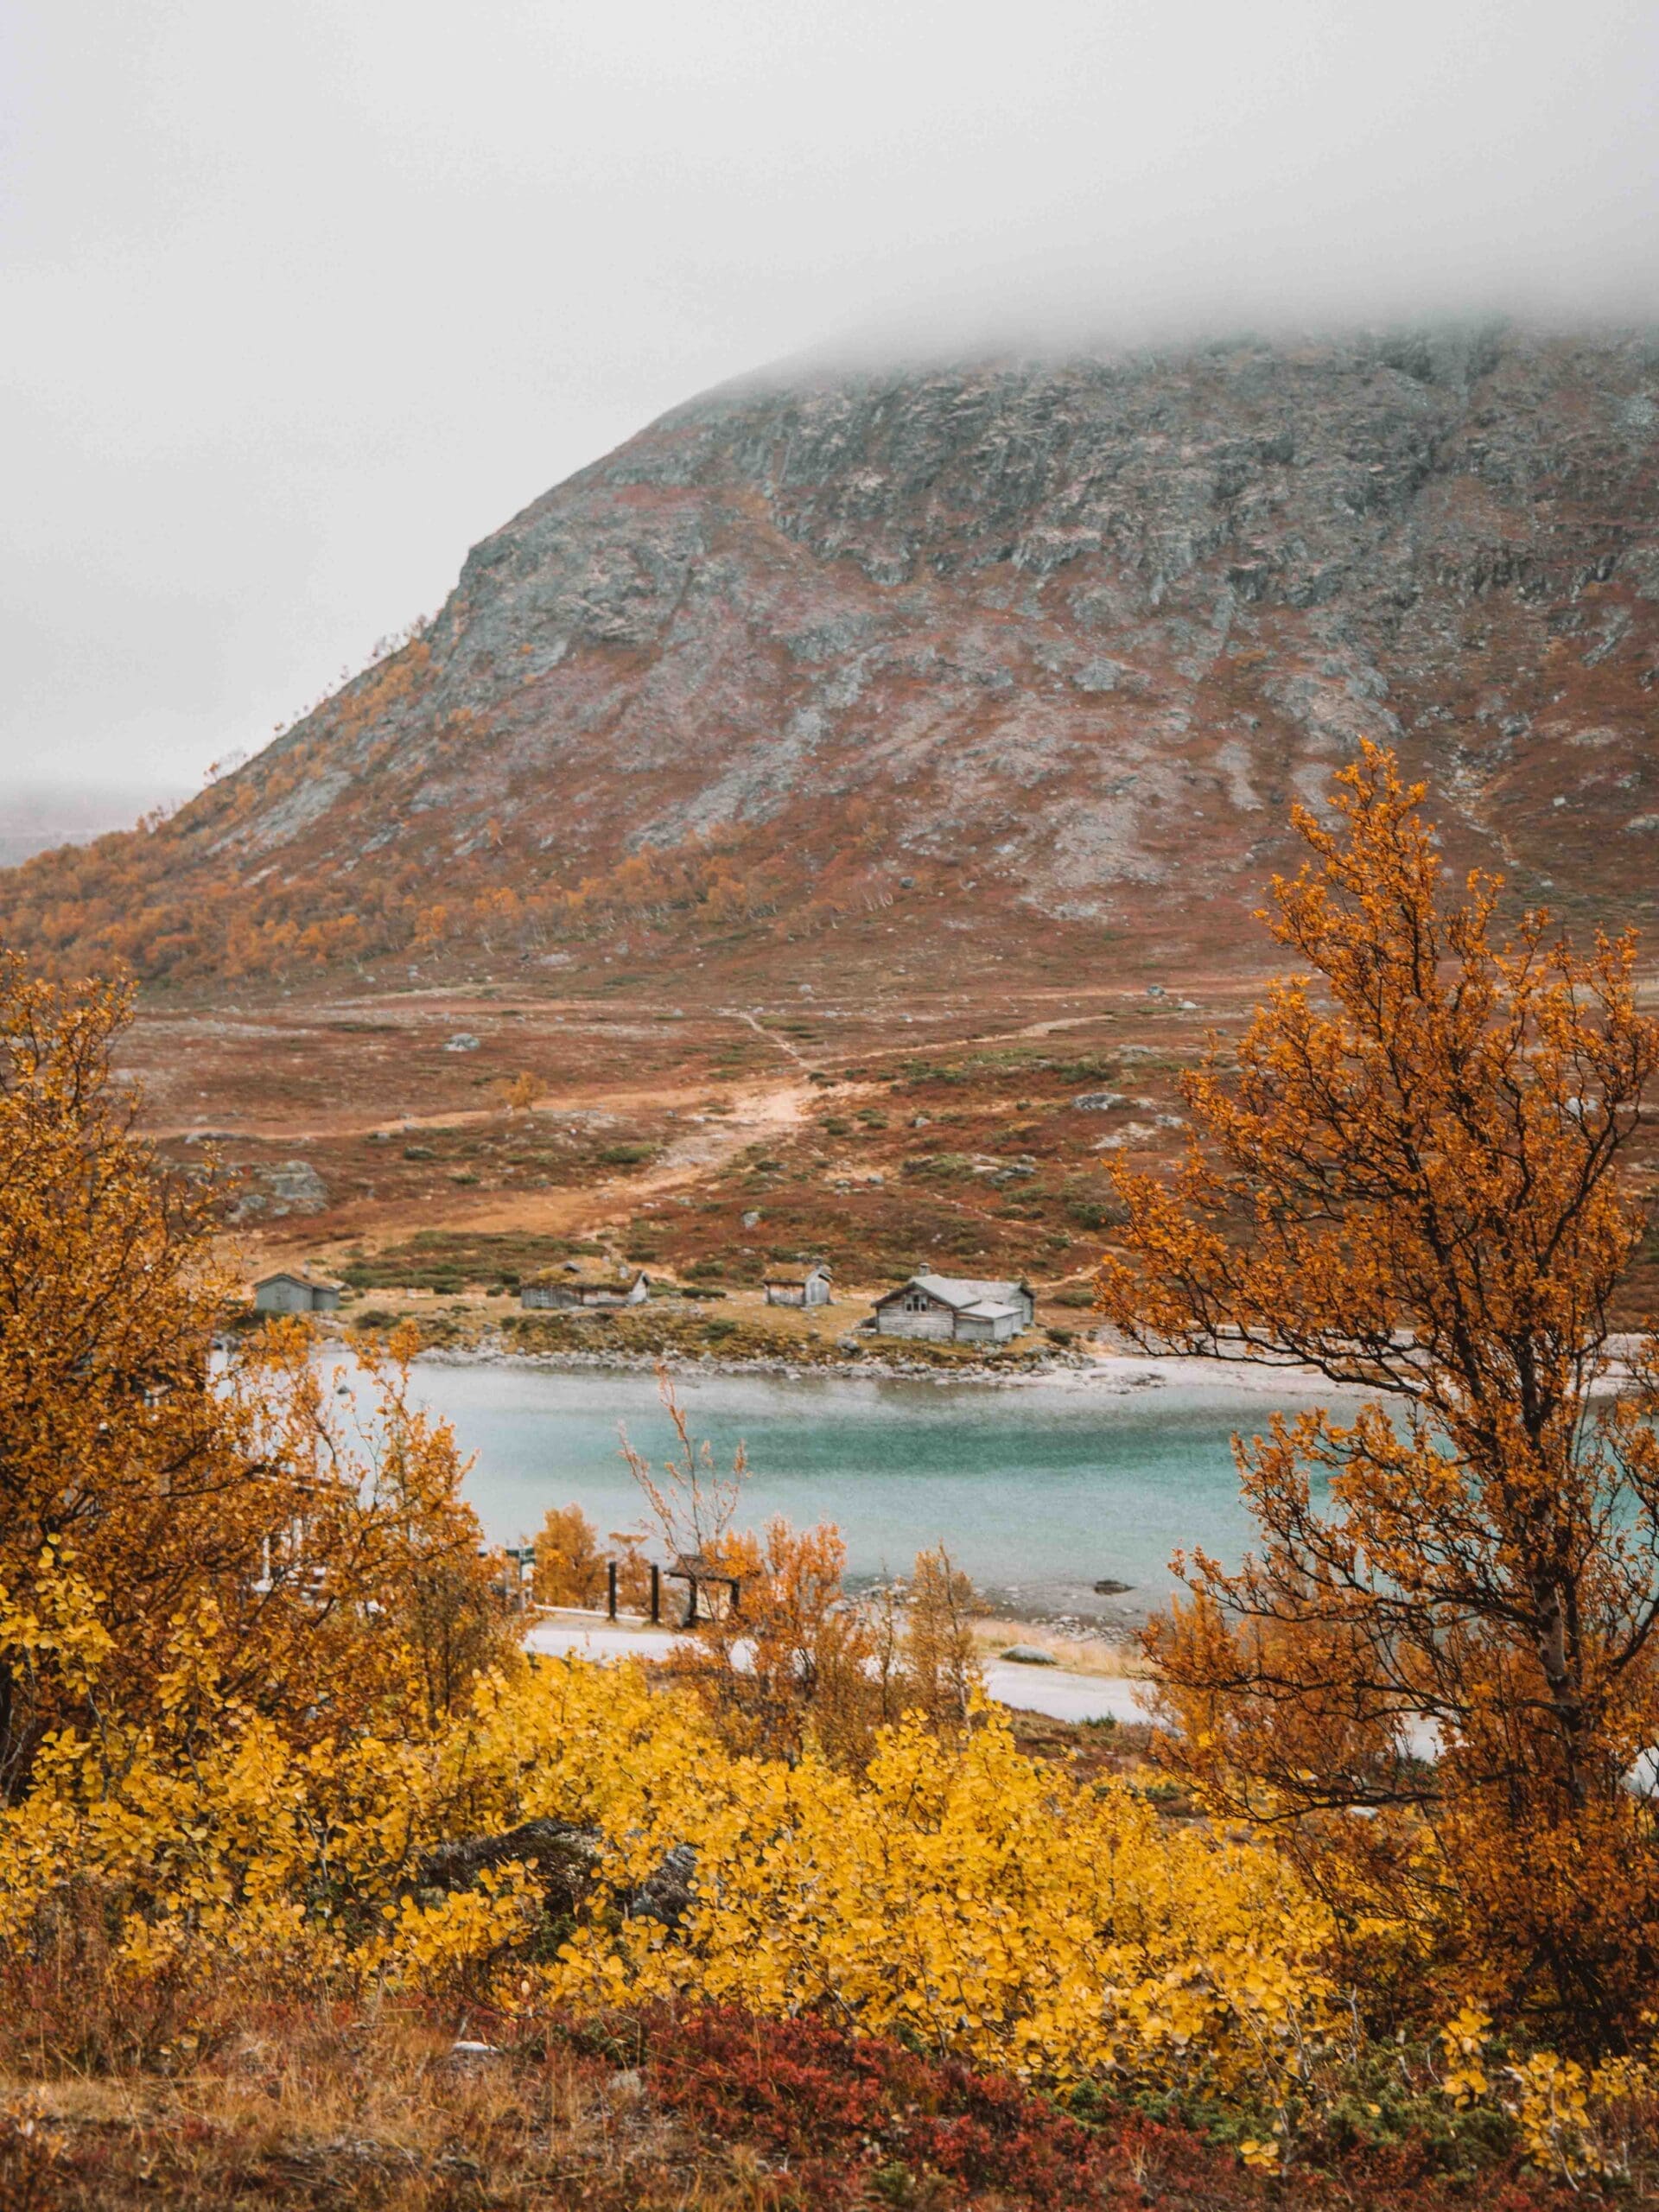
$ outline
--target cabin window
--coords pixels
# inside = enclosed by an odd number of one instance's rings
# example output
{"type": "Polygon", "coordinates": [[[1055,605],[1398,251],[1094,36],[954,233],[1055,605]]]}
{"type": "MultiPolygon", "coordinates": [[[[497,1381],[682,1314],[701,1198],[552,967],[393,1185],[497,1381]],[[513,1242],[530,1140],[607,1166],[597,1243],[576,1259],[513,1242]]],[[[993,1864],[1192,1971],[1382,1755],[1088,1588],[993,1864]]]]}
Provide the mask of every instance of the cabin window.
{"type": "Polygon", "coordinates": [[[912,1291],[906,1294],[903,1303],[903,1312],[912,1313],[920,1313],[928,1311],[931,1302],[925,1294],[917,1291],[912,1291]]]}

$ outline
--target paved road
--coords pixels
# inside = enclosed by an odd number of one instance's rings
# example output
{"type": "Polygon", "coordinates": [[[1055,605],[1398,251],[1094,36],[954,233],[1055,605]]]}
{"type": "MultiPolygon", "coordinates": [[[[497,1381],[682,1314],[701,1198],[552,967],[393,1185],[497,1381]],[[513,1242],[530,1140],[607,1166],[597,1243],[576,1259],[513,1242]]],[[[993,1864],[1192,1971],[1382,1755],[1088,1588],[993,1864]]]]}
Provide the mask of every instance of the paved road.
{"type": "MultiPolygon", "coordinates": [[[[1137,1685],[1127,1680],[1085,1675],[1058,1669],[994,1662],[985,1669],[986,1687],[992,1699],[1006,1705],[1071,1721],[1111,1719],[1125,1722],[1146,1718],[1137,1700],[1137,1685]]],[[[551,1654],[575,1653],[598,1660],[628,1656],[660,1659],[673,1638],[659,1632],[570,1623],[545,1622],[532,1627],[525,1640],[528,1649],[551,1654]]]]}
{"type": "MultiPolygon", "coordinates": [[[[1138,1685],[1128,1680],[1089,1676],[1061,1669],[992,1662],[984,1670],[987,1690],[993,1699],[1005,1705],[1070,1721],[1109,1719],[1137,1722],[1147,1717],[1138,1702],[1138,1685]]],[[[664,1633],[543,1622],[529,1630],[526,1648],[552,1653],[576,1651],[598,1659],[628,1655],[659,1658],[672,1638],[664,1633]]],[[[1642,1753],[1625,1777],[1625,1787],[1638,1796],[1659,1798],[1659,1745],[1642,1753]]],[[[1424,1758],[1433,1759],[1438,1752],[1438,1736],[1429,1723],[1408,1722],[1406,1734],[1410,1747],[1424,1758]]]]}

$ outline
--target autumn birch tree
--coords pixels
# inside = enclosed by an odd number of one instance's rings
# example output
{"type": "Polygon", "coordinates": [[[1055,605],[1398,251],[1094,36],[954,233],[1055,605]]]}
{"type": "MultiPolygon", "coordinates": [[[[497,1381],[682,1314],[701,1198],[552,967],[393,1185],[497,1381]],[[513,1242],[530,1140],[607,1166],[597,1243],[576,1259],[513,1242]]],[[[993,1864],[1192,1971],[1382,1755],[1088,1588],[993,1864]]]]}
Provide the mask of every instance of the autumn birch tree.
{"type": "Polygon", "coordinates": [[[1646,1227],[1633,1155],[1659,1053],[1659,1026],[1637,1010],[1634,943],[1603,938],[1577,954],[1537,911],[1499,930],[1499,882],[1475,873],[1452,897],[1435,837],[1389,753],[1370,747],[1338,779],[1332,827],[1299,808],[1294,819],[1311,855],[1294,880],[1274,879],[1268,927],[1307,971],[1272,985],[1230,1066],[1218,1052],[1185,1083],[1196,1142],[1173,1181],[1116,1169],[1129,1258],[1108,1255],[1096,1279],[1103,1310],[1144,1347],[1305,1365],[1365,1395],[1349,1419],[1311,1411],[1235,1448],[1259,1542],[1236,1573],[1201,1554],[1179,1563],[1191,1595],[1149,1630],[1175,1762],[1218,1810],[1270,1821],[1357,1931],[1385,1923],[1490,1999],[1548,2010],[1588,2043],[1624,2040],[1659,1977],[1659,1839],[1637,1764],[1658,1740],[1659,1367],[1650,1332],[1616,1332],[1616,1299],[1646,1227]]]}
{"type": "Polygon", "coordinates": [[[42,1742],[72,1726],[97,1737],[99,1716],[60,1673],[17,1656],[47,1649],[71,1590],[90,1593],[128,1712],[141,1715],[159,1699],[181,1626],[216,1645],[224,1696],[276,1717],[294,1737],[369,1726],[425,1729],[512,1650],[473,1511],[459,1493],[465,1466],[448,1430],[409,1402],[404,1356],[366,1352],[374,1416],[355,1428],[322,1387],[306,1327],[281,1324],[219,1355],[214,1347],[236,1288],[214,1257],[219,1192],[168,1171],[136,1128],[137,1100],[112,1059],[130,1002],[118,986],[47,984],[0,950],[0,1618],[16,1632],[0,1638],[0,1807],[26,1789],[42,1742]]]}

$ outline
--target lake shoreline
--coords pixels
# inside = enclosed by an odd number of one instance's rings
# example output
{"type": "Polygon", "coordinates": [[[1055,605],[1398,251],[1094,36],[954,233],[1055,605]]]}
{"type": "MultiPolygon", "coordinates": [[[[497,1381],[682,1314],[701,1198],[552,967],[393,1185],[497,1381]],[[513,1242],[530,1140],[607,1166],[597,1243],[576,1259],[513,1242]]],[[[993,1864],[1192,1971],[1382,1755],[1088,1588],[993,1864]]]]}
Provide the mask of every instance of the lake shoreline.
{"type": "Polygon", "coordinates": [[[1335,1383],[1309,1367],[1178,1354],[1105,1351],[1091,1354],[1059,1351],[1027,1358],[1016,1369],[980,1361],[944,1364],[899,1356],[793,1359],[782,1355],[733,1356],[708,1351],[528,1351],[499,1340],[473,1346],[435,1346],[420,1351],[417,1364],[458,1368],[494,1368],[545,1372],[745,1377],[800,1380],[898,1382],[978,1389],[1070,1388],[1109,1395],[1185,1384],[1220,1385],[1248,1394],[1323,1391],[1350,1403],[1364,1395],[1352,1386],[1335,1383]]]}

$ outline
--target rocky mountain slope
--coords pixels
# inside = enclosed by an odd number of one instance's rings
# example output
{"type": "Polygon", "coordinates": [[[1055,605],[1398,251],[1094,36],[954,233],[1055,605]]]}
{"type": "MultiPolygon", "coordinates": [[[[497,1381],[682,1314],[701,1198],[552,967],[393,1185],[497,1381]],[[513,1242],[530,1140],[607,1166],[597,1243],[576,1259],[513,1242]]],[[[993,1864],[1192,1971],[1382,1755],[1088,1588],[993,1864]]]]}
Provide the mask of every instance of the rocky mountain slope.
{"type": "Polygon", "coordinates": [[[971,968],[1134,944],[1175,963],[1261,957],[1240,923],[1286,845],[1288,801],[1318,801],[1362,735],[1388,740],[1433,781],[1447,846],[1580,917],[1649,918],[1659,885],[1659,333],[1546,336],[1497,328],[899,371],[777,373],[700,397],[537,500],[470,554],[454,593],[429,627],[160,828],[37,858],[0,879],[0,931],[36,953],[74,966],[120,956],[158,982],[292,976],[344,963],[397,979],[632,958],[764,968],[779,944],[836,928],[855,963],[862,923],[916,918],[934,949],[971,968]]]}

